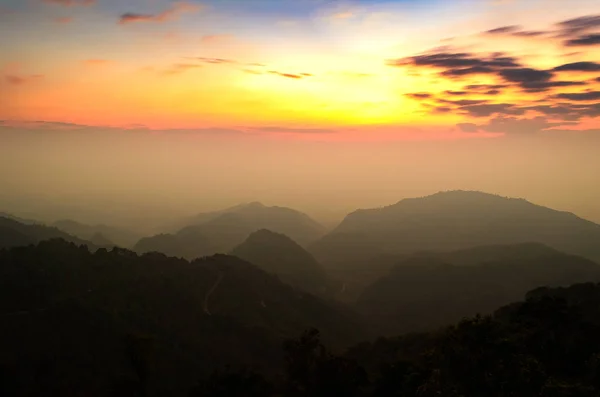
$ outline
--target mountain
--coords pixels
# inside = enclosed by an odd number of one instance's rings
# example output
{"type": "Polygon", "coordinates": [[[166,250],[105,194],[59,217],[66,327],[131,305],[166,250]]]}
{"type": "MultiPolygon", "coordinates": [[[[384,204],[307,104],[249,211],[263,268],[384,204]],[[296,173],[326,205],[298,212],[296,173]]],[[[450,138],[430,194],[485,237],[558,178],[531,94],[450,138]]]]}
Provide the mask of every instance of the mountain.
{"type": "Polygon", "coordinates": [[[576,283],[600,280],[600,265],[585,258],[564,253],[537,243],[509,246],[489,246],[444,253],[423,253],[412,256],[400,262],[386,275],[364,290],[357,303],[357,308],[386,334],[428,330],[457,321],[466,316],[490,312],[497,307],[522,298],[527,291],[540,286],[565,286],[576,283]]]}
{"type": "Polygon", "coordinates": [[[196,215],[183,221],[181,226],[198,226],[203,233],[216,245],[221,249],[228,251],[240,244],[252,233],[261,229],[265,229],[284,234],[303,246],[316,240],[325,233],[324,227],[303,213],[289,208],[274,206],[269,207],[257,202],[243,204],[224,210],[196,215]]]}
{"type": "Polygon", "coordinates": [[[66,219],[55,222],[51,225],[72,235],[78,236],[83,239],[90,240],[96,235],[100,235],[107,240],[122,247],[131,247],[138,241],[141,236],[134,232],[127,230],[102,224],[90,225],[78,222],[73,220],[66,219]]]}
{"type": "Polygon", "coordinates": [[[344,247],[352,247],[353,242],[364,240],[363,247],[352,248],[362,259],[385,253],[408,253],[425,250],[454,250],[484,245],[539,242],[565,252],[583,256],[593,260],[600,260],[600,226],[571,214],[536,205],[522,199],[507,198],[495,195],[471,191],[448,191],[421,198],[405,199],[393,205],[377,209],[359,210],[349,214],[337,228],[310,247],[309,251],[325,265],[342,263],[347,255],[344,247]]]}
{"type": "Polygon", "coordinates": [[[143,383],[149,396],[182,395],[204,374],[230,363],[234,368],[245,365],[276,373],[283,365],[280,347],[283,340],[298,335],[306,328],[318,327],[329,342],[339,347],[355,342],[362,336],[360,324],[353,313],[291,287],[246,261],[232,256],[216,255],[191,262],[155,253],[139,256],[125,249],[100,249],[95,253],[61,240],[51,240],[38,245],[0,251],[0,348],[0,373],[8,369],[23,387],[46,389],[45,395],[109,395],[113,387],[143,383]],[[59,388],[48,392],[49,384],[59,388]],[[33,376],[37,382],[28,381],[33,376]]]}
{"type": "Polygon", "coordinates": [[[58,238],[81,245],[88,245],[91,249],[96,247],[90,242],[68,234],[54,227],[50,227],[39,224],[29,224],[22,223],[14,219],[4,217],[0,217],[0,249],[35,244],[41,241],[58,238]]]}
{"type": "Polygon", "coordinates": [[[174,234],[161,234],[150,237],[146,237],[141,239],[134,245],[133,250],[139,253],[156,252],[160,252],[170,256],[179,257],[191,260],[201,257],[208,256],[219,252],[219,249],[213,245],[211,241],[204,235],[202,230],[196,226],[189,226],[174,234]]]}
{"type": "Polygon", "coordinates": [[[331,294],[335,285],[328,277],[321,265],[315,260],[313,256],[290,238],[282,234],[263,229],[253,233],[241,244],[232,250],[231,254],[253,263],[267,272],[277,275],[285,282],[293,286],[309,292],[321,295],[331,294]]]}

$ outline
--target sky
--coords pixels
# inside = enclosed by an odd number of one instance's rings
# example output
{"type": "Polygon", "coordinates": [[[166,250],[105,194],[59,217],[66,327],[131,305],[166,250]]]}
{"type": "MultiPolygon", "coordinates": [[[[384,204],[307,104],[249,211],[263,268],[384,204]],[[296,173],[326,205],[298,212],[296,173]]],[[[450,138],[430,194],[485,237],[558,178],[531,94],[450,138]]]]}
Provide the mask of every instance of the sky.
{"type": "Polygon", "coordinates": [[[600,3],[596,0],[219,0],[190,1],[147,0],[0,0],[0,181],[6,188],[1,203],[9,210],[26,211],[35,202],[59,200],[70,208],[82,202],[121,208],[120,216],[142,208],[170,208],[173,213],[216,209],[245,199],[298,207],[332,219],[351,209],[389,204],[404,198],[454,188],[480,190],[518,197],[573,212],[600,222],[600,87],[600,3]]]}

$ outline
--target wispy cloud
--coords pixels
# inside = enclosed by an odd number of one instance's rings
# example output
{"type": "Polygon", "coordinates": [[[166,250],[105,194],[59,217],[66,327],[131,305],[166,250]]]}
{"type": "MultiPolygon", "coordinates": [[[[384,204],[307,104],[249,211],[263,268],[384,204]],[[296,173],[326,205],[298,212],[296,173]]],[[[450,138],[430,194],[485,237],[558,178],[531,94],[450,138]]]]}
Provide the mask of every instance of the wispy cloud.
{"type": "Polygon", "coordinates": [[[118,22],[120,24],[124,24],[144,22],[150,22],[161,23],[177,19],[183,14],[196,12],[201,9],[201,5],[188,2],[176,2],[173,6],[166,10],[156,14],[149,14],[133,12],[129,12],[121,15],[118,22]]]}

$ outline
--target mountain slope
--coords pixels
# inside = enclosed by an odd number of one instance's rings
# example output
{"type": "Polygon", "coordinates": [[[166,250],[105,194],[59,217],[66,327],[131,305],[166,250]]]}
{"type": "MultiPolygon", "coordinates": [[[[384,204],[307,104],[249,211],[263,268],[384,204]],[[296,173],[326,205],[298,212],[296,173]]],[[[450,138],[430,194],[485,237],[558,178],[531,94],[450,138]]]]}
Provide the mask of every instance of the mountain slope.
{"type": "Polygon", "coordinates": [[[57,238],[60,238],[73,243],[87,245],[92,249],[96,247],[90,242],[68,234],[54,227],[50,227],[39,224],[25,224],[13,219],[4,217],[0,217],[0,249],[35,244],[41,241],[57,238]]]}
{"type": "Polygon", "coordinates": [[[378,253],[404,253],[425,250],[452,250],[490,244],[515,244],[527,242],[539,242],[563,251],[584,256],[593,260],[600,260],[600,225],[580,218],[570,213],[557,211],[533,204],[525,200],[508,198],[479,192],[463,191],[451,191],[420,198],[406,199],[387,207],[353,212],[330,234],[309,249],[319,259],[344,257],[339,248],[344,246],[345,235],[350,236],[359,233],[371,244],[363,251],[363,256],[372,256],[378,253]],[[333,236],[337,236],[336,244],[331,243],[333,236]]]}
{"type": "Polygon", "coordinates": [[[22,363],[24,376],[29,375],[31,361],[51,357],[50,368],[60,382],[79,391],[81,395],[109,395],[102,392],[121,378],[136,380],[136,371],[142,358],[152,395],[183,395],[201,375],[228,364],[239,366],[247,365],[275,372],[282,364],[279,349],[283,339],[297,336],[306,328],[319,327],[325,338],[339,347],[356,341],[361,335],[359,326],[353,314],[310,295],[293,289],[250,263],[232,256],[218,255],[190,262],[154,253],[141,256],[123,249],[100,249],[95,253],[60,240],[53,240],[30,246],[0,252],[0,348],[3,352],[0,367],[22,363]],[[152,350],[141,357],[127,358],[130,347],[126,342],[132,335],[152,350]],[[100,383],[86,384],[85,379],[100,383]]]}
{"type": "Polygon", "coordinates": [[[123,247],[129,247],[136,243],[139,240],[140,236],[133,232],[123,229],[102,224],[94,225],[88,225],[73,220],[64,219],[55,222],[51,225],[72,235],[78,236],[83,239],[90,240],[97,235],[101,235],[109,241],[117,244],[123,247]]]}
{"type": "Polygon", "coordinates": [[[203,233],[198,227],[189,226],[174,234],[161,234],[149,237],[142,238],[134,245],[133,250],[139,253],[158,252],[171,256],[179,257],[191,260],[217,253],[219,250],[203,233]]]}
{"type": "Polygon", "coordinates": [[[291,239],[284,235],[264,229],[253,233],[241,244],[232,250],[232,254],[250,262],[270,273],[278,275],[284,282],[309,292],[320,294],[332,293],[333,283],[327,276],[324,270],[314,257],[291,239]]]}
{"type": "Polygon", "coordinates": [[[399,333],[408,331],[425,330],[452,323],[466,316],[489,312],[497,307],[522,298],[528,290],[542,286],[566,286],[574,283],[600,280],[600,265],[582,257],[566,254],[538,244],[523,244],[514,246],[499,246],[481,247],[455,252],[418,254],[399,263],[386,275],[364,290],[357,304],[360,310],[381,326],[385,333],[399,333]]]}

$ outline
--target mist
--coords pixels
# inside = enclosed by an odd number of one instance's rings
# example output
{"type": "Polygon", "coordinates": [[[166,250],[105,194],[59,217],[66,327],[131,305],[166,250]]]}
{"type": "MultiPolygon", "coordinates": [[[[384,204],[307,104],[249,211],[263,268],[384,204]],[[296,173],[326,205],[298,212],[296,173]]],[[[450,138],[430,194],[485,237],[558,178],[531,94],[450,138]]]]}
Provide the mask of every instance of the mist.
{"type": "Polygon", "coordinates": [[[596,150],[600,138],[589,133],[551,133],[476,139],[350,142],[290,139],[287,135],[262,135],[213,131],[186,132],[168,131],[96,129],[92,131],[74,129],[50,131],[20,128],[4,128],[0,133],[0,182],[3,186],[0,204],[5,211],[50,221],[68,217],[84,222],[112,224],[149,232],[174,217],[221,209],[245,202],[259,201],[266,205],[291,207],[307,213],[329,227],[333,227],[348,213],[357,209],[385,206],[408,197],[418,197],[446,190],[477,190],[507,196],[524,198],[534,203],[574,213],[591,220],[600,221],[600,186],[597,182],[600,160],[596,150]]]}

